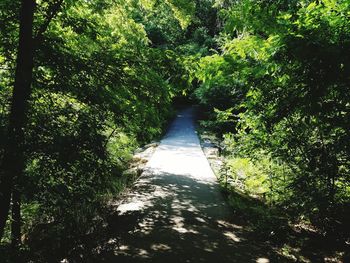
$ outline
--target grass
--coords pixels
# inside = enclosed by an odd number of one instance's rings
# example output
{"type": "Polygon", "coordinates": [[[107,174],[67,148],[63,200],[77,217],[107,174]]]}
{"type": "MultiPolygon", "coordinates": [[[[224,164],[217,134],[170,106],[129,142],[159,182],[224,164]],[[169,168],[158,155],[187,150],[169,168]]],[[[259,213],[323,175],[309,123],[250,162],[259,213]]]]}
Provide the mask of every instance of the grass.
{"type": "MultiPolygon", "coordinates": [[[[350,262],[350,250],[349,245],[333,238],[327,237],[319,230],[306,221],[301,221],[285,210],[282,204],[272,205],[262,198],[256,198],[262,195],[251,191],[245,191],[232,183],[227,183],[224,176],[220,176],[217,169],[215,169],[223,192],[232,209],[234,216],[248,225],[252,239],[269,244],[273,250],[284,258],[294,262],[350,262]]],[[[202,140],[206,140],[213,141],[215,145],[221,143],[215,135],[200,127],[197,130],[202,140]]],[[[222,158],[227,161],[225,154],[222,158]]]]}

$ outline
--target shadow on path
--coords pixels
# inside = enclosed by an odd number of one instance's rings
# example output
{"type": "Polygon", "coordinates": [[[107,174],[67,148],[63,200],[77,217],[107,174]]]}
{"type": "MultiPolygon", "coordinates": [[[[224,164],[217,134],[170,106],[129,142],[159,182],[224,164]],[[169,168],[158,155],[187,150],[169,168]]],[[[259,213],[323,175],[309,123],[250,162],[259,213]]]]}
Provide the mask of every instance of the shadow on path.
{"type": "Polygon", "coordinates": [[[255,243],[248,239],[249,227],[242,222],[235,222],[230,209],[225,203],[217,184],[211,182],[194,180],[190,175],[161,174],[156,176],[152,175],[148,175],[140,181],[136,187],[137,191],[130,193],[128,197],[129,202],[119,205],[109,218],[108,229],[105,242],[95,249],[95,258],[90,262],[214,262],[288,262],[287,258],[283,259],[272,251],[267,245],[255,243]],[[163,185],[165,179],[167,184],[163,185]]]}
{"type": "MultiPolygon", "coordinates": [[[[97,262],[188,262],[281,262],[282,258],[272,251],[267,245],[255,243],[248,238],[249,226],[234,218],[231,208],[227,205],[214,175],[201,149],[198,137],[195,132],[193,120],[194,116],[192,108],[180,112],[149,162],[146,170],[123,200],[111,205],[112,211],[109,216],[104,241],[100,240],[99,245],[92,249],[90,261],[97,262]]],[[[286,258],[282,262],[289,262],[286,258]]]]}

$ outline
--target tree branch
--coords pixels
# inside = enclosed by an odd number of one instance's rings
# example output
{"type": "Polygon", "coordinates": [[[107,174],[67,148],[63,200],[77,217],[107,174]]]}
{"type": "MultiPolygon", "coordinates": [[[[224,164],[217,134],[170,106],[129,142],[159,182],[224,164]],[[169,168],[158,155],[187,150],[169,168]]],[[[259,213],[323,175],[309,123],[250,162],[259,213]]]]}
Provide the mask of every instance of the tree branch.
{"type": "Polygon", "coordinates": [[[58,1],[54,1],[48,9],[47,16],[46,14],[46,19],[39,29],[37,31],[34,38],[35,43],[39,43],[42,39],[43,35],[46,31],[50,23],[55,16],[56,16],[60,9],[64,0],[56,0],[58,1]]]}

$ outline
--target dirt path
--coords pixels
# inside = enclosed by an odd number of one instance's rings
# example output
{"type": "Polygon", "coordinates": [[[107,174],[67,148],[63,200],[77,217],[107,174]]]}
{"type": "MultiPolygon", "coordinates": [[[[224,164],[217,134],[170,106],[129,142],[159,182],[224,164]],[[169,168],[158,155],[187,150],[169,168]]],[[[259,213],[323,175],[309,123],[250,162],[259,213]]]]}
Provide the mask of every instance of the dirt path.
{"type": "Polygon", "coordinates": [[[266,252],[262,247],[256,245],[245,238],[247,230],[242,224],[235,224],[231,208],[226,204],[214,175],[201,149],[193,124],[193,112],[190,108],[179,113],[176,119],[149,162],[146,171],[137,182],[135,186],[122,203],[117,206],[115,215],[109,221],[109,227],[116,237],[109,240],[110,249],[100,254],[101,261],[116,262],[160,262],[164,263],[177,262],[215,262],[219,263],[232,262],[268,262],[266,252]]]}

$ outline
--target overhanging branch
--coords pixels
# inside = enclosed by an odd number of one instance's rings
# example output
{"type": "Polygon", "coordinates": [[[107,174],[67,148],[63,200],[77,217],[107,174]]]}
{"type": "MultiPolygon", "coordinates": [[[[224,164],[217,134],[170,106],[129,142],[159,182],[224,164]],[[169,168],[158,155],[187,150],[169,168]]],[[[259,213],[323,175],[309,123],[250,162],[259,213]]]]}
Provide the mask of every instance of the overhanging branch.
{"type": "Polygon", "coordinates": [[[37,31],[34,38],[35,43],[39,43],[42,39],[43,35],[46,31],[50,23],[57,14],[59,11],[64,1],[65,0],[58,0],[53,2],[52,2],[51,6],[48,9],[48,10],[45,21],[44,22],[37,31]]]}

